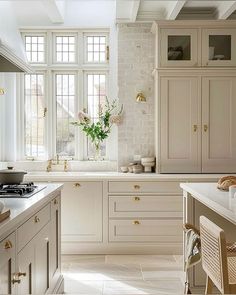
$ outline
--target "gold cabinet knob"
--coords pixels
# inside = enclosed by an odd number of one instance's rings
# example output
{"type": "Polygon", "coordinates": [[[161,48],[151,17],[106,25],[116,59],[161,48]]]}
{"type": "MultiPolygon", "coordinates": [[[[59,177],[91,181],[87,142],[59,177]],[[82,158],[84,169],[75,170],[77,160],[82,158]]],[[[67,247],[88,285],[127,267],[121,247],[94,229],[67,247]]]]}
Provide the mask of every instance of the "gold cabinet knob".
{"type": "Polygon", "coordinates": [[[140,222],[137,220],[136,220],[132,222],[134,223],[132,224],[136,225],[140,225],[140,222]]]}
{"type": "Polygon", "coordinates": [[[196,132],[198,128],[197,125],[193,125],[193,131],[196,132]]]}
{"type": "Polygon", "coordinates": [[[138,190],[139,188],[140,190],[140,185],[134,185],[134,189],[138,190]]]}
{"type": "Polygon", "coordinates": [[[76,188],[81,187],[81,184],[80,183],[76,183],[75,182],[74,187],[78,187],[76,188]]]}
{"type": "Polygon", "coordinates": [[[7,249],[5,250],[10,249],[13,247],[13,246],[10,240],[7,240],[4,245],[4,249],[7,249]]]}
{"type": "Polygon", "coordinates": [[[136,197],[138,196],[134,197],[134,201],[140,201],[140,197],[136,197]]]}
{"type": "Polygon", "coordinates": [[[18,284],[22,281],[19,279],[13,278],[12,280],[12,284],[18,283],[18,284]]]}
{"type": "Polygon", "coordinates": [[[208,128],[208,125],[206,123],[204,126],[204,132],[207,132],[208,128]]]}
{"type": "Polygon", "coordinates": [[[25,277],[26,276],[26,272],[20,272],[16,273],[16,276],[19,277],[24,276],[25,277]]]}
{"type": "Polygon", "coordinates": [[[58,200],[56,199],[54,199],[54,205],[57,205],[58,204],[58,200]]]}
{"type": "Polygon", "coordinates": [[[40,218],[37,216],[36,215],[34,219],[35,223],[36,223],[40,222],[40,218]]]}

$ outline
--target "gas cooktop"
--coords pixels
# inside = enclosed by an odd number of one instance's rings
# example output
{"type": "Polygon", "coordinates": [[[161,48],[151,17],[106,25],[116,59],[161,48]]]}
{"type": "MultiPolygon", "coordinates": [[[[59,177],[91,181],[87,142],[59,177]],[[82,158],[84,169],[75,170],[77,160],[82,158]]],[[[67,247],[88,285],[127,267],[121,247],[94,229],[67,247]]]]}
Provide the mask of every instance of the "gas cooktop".
{"type": "Polygon", "coordinates": [[[47,186],[43,185],[34,185],[33,181],[28,183],[25,183],[8,185],[4,185],[0,184],[0,198],[29,198],[38,192],[42,190],[47,186]]]}

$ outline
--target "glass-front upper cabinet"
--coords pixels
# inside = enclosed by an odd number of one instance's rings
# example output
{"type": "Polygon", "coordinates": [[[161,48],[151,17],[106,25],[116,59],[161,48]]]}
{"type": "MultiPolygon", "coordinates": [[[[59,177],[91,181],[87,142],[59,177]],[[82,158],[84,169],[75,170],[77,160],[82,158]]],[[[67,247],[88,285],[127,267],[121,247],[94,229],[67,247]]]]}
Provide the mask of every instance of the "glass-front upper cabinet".
{"type": "Polygon", "coordinates": [[[161,29],[160,48],[161,52],[160,61],[160,66],[169,67],[194,67],[198,65],[198,29],[185,29],[179,28],[181,29],[161,29]]]}
{"type": "Polygon", "coordinates": [[[202,66],[236,66],[236,30],[228,28],[229,29],[203,29],[202,34],[202,66]]]}

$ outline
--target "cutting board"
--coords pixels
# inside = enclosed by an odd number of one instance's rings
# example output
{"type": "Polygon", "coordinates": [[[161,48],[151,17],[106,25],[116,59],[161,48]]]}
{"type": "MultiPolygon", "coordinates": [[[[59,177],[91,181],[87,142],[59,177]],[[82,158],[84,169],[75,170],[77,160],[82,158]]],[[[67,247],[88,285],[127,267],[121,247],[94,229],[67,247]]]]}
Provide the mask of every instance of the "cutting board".
{"type": "Polygon", "coordinates": [[[10,209],[4,209],[0,214],[0,222],[4,221],[6,219],[10,216],[10,209]]]}

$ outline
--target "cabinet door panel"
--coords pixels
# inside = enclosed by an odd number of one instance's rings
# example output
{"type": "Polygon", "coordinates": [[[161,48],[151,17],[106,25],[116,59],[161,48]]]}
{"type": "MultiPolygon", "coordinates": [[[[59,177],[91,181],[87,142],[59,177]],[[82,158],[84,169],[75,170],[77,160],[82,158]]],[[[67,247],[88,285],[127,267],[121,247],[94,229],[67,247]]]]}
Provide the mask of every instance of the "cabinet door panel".
{"type": "Polygon", "coordinates": [[[160,169],[162,173],[175,173],[179,172],[186,173],[200,172],[200,132],[199,124],[200,120],[199,89],[199,77],[185,77],[161,77],[160,90],[161,99],[160,106],[160,110],[161,124],[160,122],[161,145],[160,149],[161,157],[160,169]]]}
{"type": "Polygon", "coordinates": [[[85,182],[83,181],[78,183],[68,182],[70,183],[65,183],[62,192],[62,241],[94,241],[98,242],[102,241],[102,205],[103,201],[102,196],[102,182],[91,181],[85,182]]]}
{"type": "Polygon", "coordinates": [[[223,173],[236,172],[236,118],[235,114],[236,106],[236,77],[203,77],[202,100],[202,158],[202,168],[203,172],[216,172],[223,173]]]}

